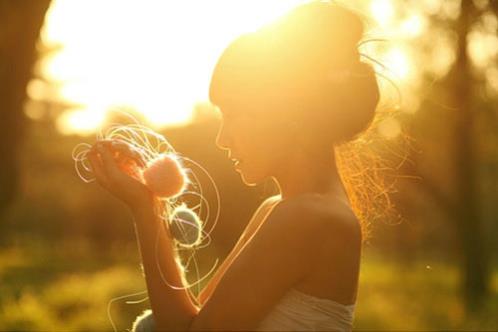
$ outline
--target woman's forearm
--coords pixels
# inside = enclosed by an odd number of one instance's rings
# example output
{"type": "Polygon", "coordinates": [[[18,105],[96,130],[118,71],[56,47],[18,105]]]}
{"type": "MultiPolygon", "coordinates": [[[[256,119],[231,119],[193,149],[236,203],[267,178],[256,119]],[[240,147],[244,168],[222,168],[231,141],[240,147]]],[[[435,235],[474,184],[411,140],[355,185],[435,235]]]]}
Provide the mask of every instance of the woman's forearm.
{"type": "Polygon", "coordinates": [[[192,302],[186,289],[174,289],[167,285],[163,278],[164,277],[170,285],[181,287],[184,286],[181,273],[175,261],[175,254],[172,240],[167,233],[162,225],[162,221],[155,214],[151,203],[150,206],[141,208],[134,211],[135,224],[143,266],[149,297],[157,329],[160,330],[187,330],[192,320],[198,312],[198,308],[192,302]]]}

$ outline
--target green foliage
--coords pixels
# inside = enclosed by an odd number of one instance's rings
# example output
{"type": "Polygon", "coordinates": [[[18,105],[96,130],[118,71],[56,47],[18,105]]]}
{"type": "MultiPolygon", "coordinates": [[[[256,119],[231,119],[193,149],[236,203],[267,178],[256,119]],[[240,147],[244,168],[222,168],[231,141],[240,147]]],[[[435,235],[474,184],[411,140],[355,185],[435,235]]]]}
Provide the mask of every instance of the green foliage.
{"type": "Polygon", "coordinates": [[[398,260],[393,261],[377,254],[365,257],[361,268],[360,287],[354,328],[360,330],[364,329],[373,330],[463,330],[467,331],[476,330],[496,330],[498,326],[498,320],[495,314],[498,303],[498,270],[494,270],[492,293],[486,305],[482,307],[478,314],[471,316],[466,316],[464,312],[464,304],[460,295],[458,266],[445,260],[419,258],[409,264],[398,260]]]}
{"type": "MultiPolygon", "coordinates": [[[[107,316],[107,305],[112,298],[145,290],[146,288],[138,262],[136,248],[119,248],[110,252],[102,253],[96,248],[90,249],[85,243],[50,246],[46,244],[31,245],[24,242],[22,248],[10,248],[0,253],[0,274],[2,298],[0,300],[0,330],[74,330],[81,331],[110,330],[111,326],[107,316]]],[[[115,302],[111,308],[112,317],[118,328],[130,327],[133,319],[148,304],[126,305],[123,300],[115,302]]],[[[132,297],[131,300],[136,300],[141,297],[132,297]]]]}
{"type": "MultiPolygon", "coordinates": [[[[0,330],[28,331],[45,330],[98,331],[112,329],[107,316],[107,304],[112,298],[141,291],[146,289],[140,268],[136,247],[116,247],[111,251],[103,252],[84,243],[68,243],[56,246],[24,244],[20,247],[5,248],[0,253],[0,330]]],[[[498,308],[498,270],[493,273],[493,295],[478,316],[465,317],[458,289],[458,274],[456,266],[447,262],[419,258],[408,266],[375,254],[370,250],[363,259],[354,328],[361,330],[497,330],[498,320],[494,314],[498,308]]],[[[134,318],[149,306],[148,301],[138,304],[126,304],[122,300],[114,303],[111,309],[112,317],[119,331],[130,328],[134,318]]],[[[146,295],[130,298],[137,301],[146,295]]]]}

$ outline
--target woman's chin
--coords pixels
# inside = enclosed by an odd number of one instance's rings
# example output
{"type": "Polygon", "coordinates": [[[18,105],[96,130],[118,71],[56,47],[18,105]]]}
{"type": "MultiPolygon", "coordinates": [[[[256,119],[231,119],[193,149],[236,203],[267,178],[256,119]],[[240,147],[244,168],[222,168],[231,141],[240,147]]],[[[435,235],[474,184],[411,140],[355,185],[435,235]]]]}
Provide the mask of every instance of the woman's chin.
{"type": "Polygon", "coordinates": [[[262,181],[264,177],[260,175],[253,173],[249,171],[245,171],[240,169],[236,169],[237,172],[240,173],[243,183],[249,186],[254,186],[262,182],[262,181]]]}

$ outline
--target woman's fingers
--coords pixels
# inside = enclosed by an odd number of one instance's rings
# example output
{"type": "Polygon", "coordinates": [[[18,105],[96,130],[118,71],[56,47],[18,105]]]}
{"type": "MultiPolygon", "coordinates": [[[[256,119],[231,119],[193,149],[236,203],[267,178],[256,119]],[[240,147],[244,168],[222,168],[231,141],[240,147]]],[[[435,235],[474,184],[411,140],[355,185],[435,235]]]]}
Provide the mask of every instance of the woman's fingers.
{"type": "Polygon", "coordinates": [[[141,167],[145,167],[145,162],[143,159],[141,154],[138,149],[127,143],[119,140],[103,140],[100,142],[106,146],[113,151],[117,151],[123,154],[127,157],[133,160],[141,167]]]}
{"type": "Polygon", "coordinates": [[[109,180],[118,178],[118,177],[122,175],[122,173],[115,161],[108,148],[102,145],[97,145],[97,151],[101,154],[103,166],[104,170],[107,175],[109,180]]]}
{"type": "Polygon", "coordinates": [[[109,188],[109,181],[106,174],[101,161],[98,156],[94,148],[92,148],[89,152],[87,156],[89,161],[96,180],[99,184],[105,188],[109,188]]]}
{"type": "Polygon", "coordinates": [[[130,158],[126,159],[126,154],[120,155],[118,150],[112,147],[110,141],[99,141],[91,148],[88,154],[88,158],[96,179],[101,186],[133,209],[148,205],[153,196],[149,189],[144,185],[138,176],[134,176],[134,172],[136,168],[136,163],[130,166],[131,171],[127,171],[127,163],[134,163],[130,158]]]}

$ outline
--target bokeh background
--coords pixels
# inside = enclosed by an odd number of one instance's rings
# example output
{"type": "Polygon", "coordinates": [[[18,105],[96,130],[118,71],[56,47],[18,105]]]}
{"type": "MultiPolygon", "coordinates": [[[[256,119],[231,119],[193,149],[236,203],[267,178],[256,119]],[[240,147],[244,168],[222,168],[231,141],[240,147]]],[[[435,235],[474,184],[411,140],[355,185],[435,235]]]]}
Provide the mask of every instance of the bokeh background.
{"type": "MultiPolygon", "coordinates": [[[[252,187],[244,186],[225,153],[214,146],[220,116],[206,100],[211,71],[219,54],[232,38],[265,23],[301,1],[267,0],[157,1],[147,0],[0,0],[0,330],[54,330],[97,331],[112,330],[107,314],[107,304],[114,297],[145,290],[132,219],[126,208],[95,184],[86,184],[77,177],[70,151],[80,142],[94,143],[97,127],[115,118],[115,109],[125,110],[164,135],[178,151],[202,164],[215,180],[221,195],[221,214],[210,245],[197,253],[200,269],[205,272],[227,255],[258,204],[277,189],[270,182],[252,187]]],[[[382,109],[390,114],[375,128],[386,151],[393,146],[392,155],[402,161],[394,170],[399,174],[391,198],[403,219],[396,223],[378,218],[371,223],[371,235],[364,245],[355,330],[498,330],[498,271],[497,267],[498,203],[498,0],[354,0],[341,1],[366,16],[369,30],[361,50],[376,69],[383,92],[382,109]]],[[[114,302],[110,312],[119,330],[130,328],[135,316],[149,306],[147,301],[129,305],[123,300],[114,302]]],[[[214,204],[214,193],[207,193],[206,198],[214,204]]]]}

